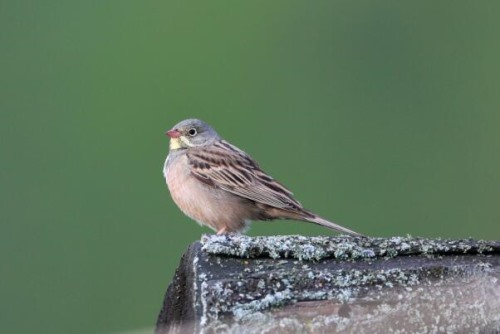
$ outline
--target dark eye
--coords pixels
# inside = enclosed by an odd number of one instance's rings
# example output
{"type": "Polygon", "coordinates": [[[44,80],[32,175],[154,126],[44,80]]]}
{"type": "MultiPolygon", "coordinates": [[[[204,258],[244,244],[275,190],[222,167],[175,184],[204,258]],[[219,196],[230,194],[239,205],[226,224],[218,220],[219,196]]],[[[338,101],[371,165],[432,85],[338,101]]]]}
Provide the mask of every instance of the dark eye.
{"type": "Polygon", "coordinates": [[[197,130],[194,128],[190,128],[188,131],[188,135],[192,137],[196,135],[197,134],[197,130]]]}

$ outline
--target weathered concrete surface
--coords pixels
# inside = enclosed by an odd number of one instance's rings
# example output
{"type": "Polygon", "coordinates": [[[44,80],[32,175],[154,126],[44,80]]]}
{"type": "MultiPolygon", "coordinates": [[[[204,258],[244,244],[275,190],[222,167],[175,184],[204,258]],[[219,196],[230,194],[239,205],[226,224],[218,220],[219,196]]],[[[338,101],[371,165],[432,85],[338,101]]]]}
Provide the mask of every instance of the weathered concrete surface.
{"type": "Polygon", "coordinates": [[[270,237],[222,236],[210,235],[191,245],[184,256],[165,297],[164,305],[157,322],[157,333],[205,332],[256,333],[268,332],[287,333],[441,333],[500,333],[500,241],[456,240],[438,240],[395,237],[391,238],[313,237],[289,236],[270,237]]]}

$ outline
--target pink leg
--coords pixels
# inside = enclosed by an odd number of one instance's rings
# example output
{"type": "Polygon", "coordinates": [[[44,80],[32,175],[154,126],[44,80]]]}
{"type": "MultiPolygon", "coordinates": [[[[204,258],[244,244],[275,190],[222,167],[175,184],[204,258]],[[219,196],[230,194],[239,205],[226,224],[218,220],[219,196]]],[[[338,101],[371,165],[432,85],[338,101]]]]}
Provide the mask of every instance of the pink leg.
{"type": "Polygon", "coordinates": [[[226,227],[225,227],[221,228],[221,229],[217,231],[217,235],[221,235],[227,233],[227,231],[226,227]]]}

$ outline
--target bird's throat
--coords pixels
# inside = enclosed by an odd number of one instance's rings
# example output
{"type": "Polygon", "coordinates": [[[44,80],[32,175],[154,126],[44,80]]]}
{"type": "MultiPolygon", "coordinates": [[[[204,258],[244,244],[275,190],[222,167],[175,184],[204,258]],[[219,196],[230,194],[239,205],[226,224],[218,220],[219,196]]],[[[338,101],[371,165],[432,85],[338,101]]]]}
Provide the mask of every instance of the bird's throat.
{"type": "Polygon", "coordinates": [[[182,148],[182,143],[180,139],[181,138],[172,138],[171,137],[169,146],[170,150],[176,150],[182,148]]]}
{"type": "Polygon", "coordinates": [[[170,150],[184,149],[195,146],[189,140],[189,139],[184,136],[179,136],[181,137],[175,137],[170,139],[170,150]]]}

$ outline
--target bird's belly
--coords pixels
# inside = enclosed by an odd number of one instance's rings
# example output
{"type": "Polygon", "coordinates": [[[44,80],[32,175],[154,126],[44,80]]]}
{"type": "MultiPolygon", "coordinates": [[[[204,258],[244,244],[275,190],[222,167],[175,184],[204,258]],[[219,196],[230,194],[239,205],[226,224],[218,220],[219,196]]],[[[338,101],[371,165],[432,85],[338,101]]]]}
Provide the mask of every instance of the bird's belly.
{"type": "Polygon", "coordinates": [[[217,231],[224,229],[228,232],[234,232],[239,231],[245,228],[246,220],[252,218],[251,207],[245,204],[244,200],[234,195],[223,190],[212,187],[196,179],[189,171],[187,164],[183,166],[183,160],[186,157],[179,157],[178,161],[172,164],[166,172],[166,179],[172,198],[182,212],[200,224],[205,225],[217,231]]]}

